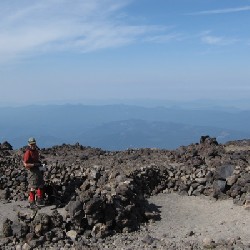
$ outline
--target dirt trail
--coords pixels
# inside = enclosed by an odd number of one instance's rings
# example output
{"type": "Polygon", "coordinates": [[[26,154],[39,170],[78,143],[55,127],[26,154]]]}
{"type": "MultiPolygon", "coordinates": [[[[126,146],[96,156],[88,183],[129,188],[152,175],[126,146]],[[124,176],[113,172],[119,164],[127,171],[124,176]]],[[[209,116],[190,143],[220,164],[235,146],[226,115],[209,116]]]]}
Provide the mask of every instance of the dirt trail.
{"type": "Polygon", "coordinates": [[[149,229],[153,237],[161,238],[166,237],[175,240],[186,238],[192,239],[192,237],[201,241],[205,238],[210,238],[216,241],[222,239],[226,240],[234,238],[236,239],[240,237],[243,243],[250,243],[250,211],[241,206],[234,205],[232,200],[224,200],[218,201],[212,200],[208,197],[181,196],[176,194],[159,194],[161,195],[151,197],[149,202],[156,204],[161,212],[161,220],[151,225],[149,229]]]}
{"type": "MultiPolygon", "coordinates": [[[[250,246],[250,210],[247,210],[240,206],[234,205],[232,200],[227,200],[217,201],[213,200],[208,197],[181,196],[177,194],[174,193],[170,194],[158,194],[160,195],[150,197],[149,201],[150,205],[152,203],[155,208],[160,211],[161,216],[161,220],[151,223],[147,226],[147,230],[133,233],[131,234],[126,234],[126,239],[132,239],[128,245],[128,241],[119,240],[119,236],[117,234],[111,241],[116,242],[113,249],[133,249],[133,244],[135,248],[140,249],[139,242],[145,241],[145,236],[148,235],[160,241],[172,242],[195,241],[202,242],[205,238],[209,238],[215,241],[224,240],[240,239],[245,244],[250,246]]],[[[26,208],[27,202],[20,202],[6,203],[0,202],[0,233],[1,235],[3,219],[7,217],[13,219],[17,211],[27,211],[28,208],[26,208]]],[[[50,207],[47,207],[40,211],[50,214],[54,206],[50,207]]],[[[124,240],[124,235],[121,236],[124,240]]]]}

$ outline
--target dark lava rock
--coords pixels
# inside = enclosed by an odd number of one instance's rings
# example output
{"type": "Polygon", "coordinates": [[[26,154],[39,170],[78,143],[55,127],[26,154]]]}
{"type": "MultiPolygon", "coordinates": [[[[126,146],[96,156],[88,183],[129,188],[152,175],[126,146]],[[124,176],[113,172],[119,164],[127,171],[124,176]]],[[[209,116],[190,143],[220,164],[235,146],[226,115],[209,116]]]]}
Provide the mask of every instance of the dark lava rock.
{"type": "MultiPolygon", "coordinates": [[[[199,143],[183,146],[175,150],[143,149],[129,149],[125,151],[118,151],[110,152],[95,148],[85,147],[79,144],[71,145],[64,144],[50,148],[40,150],[42,161],[47,164],[48,170],[45,174],[46,186],[46,200],[48,204],[65,209],[65,216],[60,215],[56,209],[51,215],[45,214],[40,214],[29,216],[19,214],[18,219],[14,221],[6,220],[2,231],[5,238],[13,237],[14,241],[1,240],[0,246],[12,248],[13,241],[27,244],[31,247],[38,247],[42,249],[50,246],[65,247],[72,245],[89,247],[89,241],[98,242],[112,234],[131,232],[139,229],[141,224],[153,220],[159,219],[159,214],[150,211],[147,199],[150,195],[154,195],[161,192],[177,192],[183,195],[210,195],[219,199],[233,198],[236,204],[243,205],[250,190],[250,171],[249,167],[250,155],[243,151],[227,151],[224,145],[218,143],[214,137],[202,136],[199,143]]],[[[4,200],[26,200],[28,193],[27,172],[22,163],[23,149],[13,150],[10,144],[6,142],[0,144],[0,198],[4,200]]],[[[145,245],[153,245],[155,240],[148,235],[144,240],[145,245]]]]}

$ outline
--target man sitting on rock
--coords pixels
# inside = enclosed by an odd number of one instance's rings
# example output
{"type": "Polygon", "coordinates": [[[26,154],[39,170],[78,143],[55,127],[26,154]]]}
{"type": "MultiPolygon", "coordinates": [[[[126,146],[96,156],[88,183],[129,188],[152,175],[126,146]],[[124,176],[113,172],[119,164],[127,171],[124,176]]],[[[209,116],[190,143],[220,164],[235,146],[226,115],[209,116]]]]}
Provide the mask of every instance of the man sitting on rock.
{"type": "Polygon", "coordinates": [[[43,206],[44,204],[44,196],[43,192],[44,184],[43,173],[40,169],[39,167],[41,167],[41,162],[39,158],[39,153],[35,138],[31,137],[28,141],[28,147],[23,157],[23,163],[25,167],[28,171],[29,193],[29,197],[28,199],[30,204],[30,208],[35,209],[37,204],[37,206],[43,206]]]}

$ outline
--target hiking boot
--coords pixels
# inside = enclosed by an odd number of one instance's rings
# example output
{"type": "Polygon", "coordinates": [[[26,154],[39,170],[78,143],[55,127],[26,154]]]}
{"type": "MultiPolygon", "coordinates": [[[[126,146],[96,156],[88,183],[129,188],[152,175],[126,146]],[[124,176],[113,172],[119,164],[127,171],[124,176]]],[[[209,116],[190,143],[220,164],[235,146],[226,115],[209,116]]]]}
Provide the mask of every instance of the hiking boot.
{"type": "Polygon", "coordinates": [[[37,209],[37,207],[35,203],[36,202],[30,202],[29,207],[31,209],[37,209]]]}
{"type": "Polygon", "coordinates": [[[45,201],[42,199],[37,199],[36,201],[36,205],[39,207],[41,207],[45,206],[45,201]]]}

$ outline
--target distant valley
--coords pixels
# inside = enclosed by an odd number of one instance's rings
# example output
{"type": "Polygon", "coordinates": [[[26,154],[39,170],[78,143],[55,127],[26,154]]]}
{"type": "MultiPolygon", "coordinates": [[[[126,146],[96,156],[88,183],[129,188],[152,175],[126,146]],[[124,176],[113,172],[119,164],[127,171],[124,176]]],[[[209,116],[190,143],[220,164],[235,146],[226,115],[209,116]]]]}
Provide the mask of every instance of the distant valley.
{"type": "Polygon", "coordinates": [[[246,110],[245,111],[234,109],[230,110],[217,108],[211,109],[187,109],[175,107],[145,107],[130,105],[49,105],[45,106],[5,107],[0,107],[0,142],[7,140],[15,148],[19,148],[26,145],[28,137],[33,136],[37,138],[40,147],[49,147],[66,143],[73,144],[77,142],[86,146],[97,147],[108,150],[123,150],[129,148],[159,148],[174,149],[180,146],[198,142],[201,135],[209,135],[212,137],[216,137],[219,142],[250,138],[250,111],[246,110]]]}

